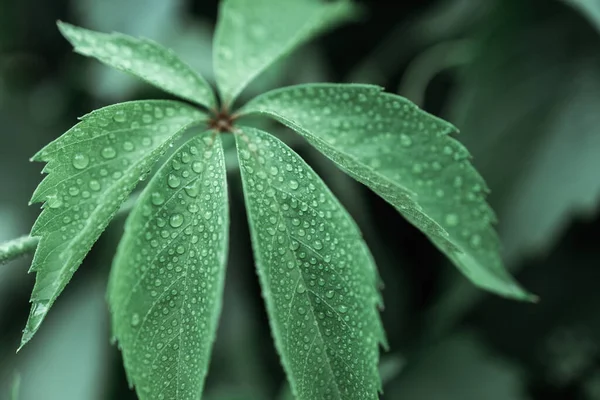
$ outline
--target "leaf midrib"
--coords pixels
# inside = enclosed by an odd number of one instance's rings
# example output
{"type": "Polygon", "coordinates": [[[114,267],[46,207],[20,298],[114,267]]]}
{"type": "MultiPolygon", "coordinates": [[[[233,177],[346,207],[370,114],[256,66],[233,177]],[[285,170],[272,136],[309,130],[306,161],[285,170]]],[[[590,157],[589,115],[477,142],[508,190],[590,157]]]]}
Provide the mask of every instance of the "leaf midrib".
{"type": "MultiPolygon", "coordinates": [[[[321,23],[321,18],[314,18],[321,15],[322,10],[315,10],[310,19],[297,31],[295,35],[290,38],[286,44],[277,55],[266,63],[261,63],[261,67],[256,70],[253,74],[249,75],[235,87],[230,87],[230,91],[224,99],[224,103],[229,105],[233,103],[242,91],[247,88],[248,84],[279,60],[291,51],[298,43],[302,44],[313,29],[321,23]]],[[[241,40],[240,36],[235,36],[236,40],[241,40]]],[[[331,4],[326,4],[326,6],[331,6],[331,4]]],[[[215,34],[215,43],[217,38],[215,34]]]]}
{"type": "MultiPolygon", "coordinates": [[[[301,268],[297,267],[297,263],[294,263],[299,273],[299,278],[307,289],[307,298],[311,304],[310,311],[317,327],[318,336],[319,336],[324,347],[327,348],[326,341],[314,310],[314,304],[309,295],[308,294],[309,292],[313,293],[315,297],[319,297],[308,286],[301,268]]],[[[341,393],[342,393],[338,383],[335,377],[334,370],[331,363],[329,352],[325,351],[327,361],[327,365],[330,371],[334,385],[338,394],[338,398],[342,400],[341,393]]],[[[323,256],[311,247],[306,245],[305,243],[295,238],[295,236],[291,235],[289,231],[289,227],[285,221],[286,235],[290,242],[295,240],[303,244],[303,246],[314,252],[317,255],[324,261],[323,256]]],[[[296,197],[273,185],[271,178],[267,178],[268,185],[275,190],[281,191],[295,198],[296,197]]],[[[286,221],[279,206],[277,211],[281,220],[286,221]]],[[[286,330],[286,345],[289,344],[287,337],[290,329],[288,322],[286,330]]],[[[273,253],[269,259],[269,267],[271,270],[273,253]]],[[[339,317],[339,313],[332,307],[326,303],[329,308],[331,308],[339,317]]],[[[293,250],[292,252],[293,256],[296,261],[298,261],[296,254],[293,250]]],[[[340,359],[350,370],[350,366],[344,360],[340,359]]],[[[266,199],[266,194],[261,192],[262,197],[266,199]]],[[[367,393],[370,388],[363,387],[367,393]]],[[[275,234],[272,244],[277,239],[275,234]]],[[[256,161],[256,165],[261,165],[257,159],[256,161]]],[[[353,330],[347,324],[345,325],[351,330],[353,330]]],[[[341,276],[336,270],[336,274],[341,277],[341,276]]],[[[302,203],[309,204],[302,200],[302,203]]],[[[295,291],[292,300],[295,298],[295,291]]],[[[344,279],[345,283],[348,283],[346,279],[344,279]]],[[[305,381],[303,375],[303,385],[305,381]]],[[[260,168],[264,171],[264,168],[260,168]]]]}
{"type": "MultiPolygon", "coordinates": [[[[459,250],[459,254],[469,254],[469,252],[464,250],[464,246],[456,241],[451,239],[451,236],[445,228],[426,214],[421,211],[415,206],[419,204],[417,194],[400,184],[393,181],[384,175],[382,175],[368,165],[357,160],[353,155],[334,147],[324,140],[313,135],[294,121],[287,118],[276,112],[261,108],[256,112],[271,116],[305,136],[309,141],[313,141],[325,147],[328,151],[340,153],[352,162],[357,164],[380,179],[386,188],[397,188],[403,192],[407,199],[413,204],[413,208],[423,217],[438,227],[447,236],[443,238],[451,243],[459,250]]],[[[370,178],[349,169],[336,163],[335,164],[366,186],[366,182],[373,182],[370,178]]],[[[400,213],[404,212],[394,205],[393,205],[400,213]]],[[[483,264],[478,260],[476,260],[477,265],[483,264]]],[[[475,260],[473,256],[470,258],[475,260]]]]}
{"type": "MultiPolygon", "coordinates": [[[[128,167],[123,174],[123,178],[116,181],[110,185],[104,193],[97,197],[99,206],[103,200],[107,198],[124,178],[130,175],[133,170],[141,165],[153,156],[162,148],[167,144],[168,140],[158,146],[145,157],[144,157],[137,162],[128,167]]],[[[65,252],[70,252],[73,245],[81,240],[82,236],[89,235],[88,230],[92,222],[103,207],[100,206],[95,208],[90,215],[90,217],[86,219],[86,223],[82,229],[68,243],[65,252]]],[[[188,124],[170,136],[173,137],[187,129],[192,124],[188,124]]],[[[61,268],[60,279],[64,281],[64,272],[70,270],[70,268],[61,268]]],[[[72,256],[65,260],[65,265],[70,265],[72,256]]],[[[56,248],[49,252],[45,259],[56,250],[56,248]]],[[[56,296],[57,290],[52,291],[55,298],[56,296]]]]}
{"type": "MultiPolygon", "coordinates": [[[[341,392],[335,377],[334,371],[332,367],[328,352],[325,351],[328,368],[332,377],[338,396],[337,397],[341,400],[341,392]]],[[[310,311],[313,316],[313,320],[316,322],[318,335],[320,336],[322,342],[325,347],[325,340],[316,316],[313,309],[309,295],[307,297],[311,305],[310,311]]],[[[301,268],[298,267],[296,263],[294,264],[299,273],[298,283],[301,279],[305,287],[307,287],[301,268]]],[[[288,323],[286,327],[286,344],[289,350],[289,335],[290,327],[288,318],[288,323]]],[[[271,253],[269,260],[269,281],[271,278],[272,260],[275,253],[271,253]]],[[[293,240],[289,232],[287,224],[285,224],[287,237],[290,242],[293,240]]],[[[279,221],[285,219],[278,206],[279,221]]],[[[298,261],[294,251],[292,251],[293,256],[295,261],[298,261]]],[[[305,375],[302,378],[302,387],[305,383],[305,375]]],[[[271,246],[272,246],[276,239],[276,235],[274,235],[271,246]]],[[[268,185],[273,188],[269,178],[268,180],[268,185]]],[[[292,298],[292,302],[295,297],[295,289],[292,298]]],[[[261,195],[265,200],[266,195],[261,195]]],[[[291,311],[291,304],[289,308],[291,311]]],[[[306,367],[306,363],[304,367],[306,367]]]]}

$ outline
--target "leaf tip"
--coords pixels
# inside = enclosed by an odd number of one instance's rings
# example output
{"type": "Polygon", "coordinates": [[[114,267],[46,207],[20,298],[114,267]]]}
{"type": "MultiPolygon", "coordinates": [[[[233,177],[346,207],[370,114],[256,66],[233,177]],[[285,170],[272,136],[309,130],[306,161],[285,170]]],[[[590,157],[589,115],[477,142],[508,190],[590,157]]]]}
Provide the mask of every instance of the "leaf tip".
{"type": "Polygon", "coordinates": [[[75,47],[77,42],[81,40],[81,30],[83,29],[69,23],[64,22],[58,19],[56,23],[60,33],[68,41],[75,47]]]}
{"type": "Polygon", "coordinates": [[[42,152],[44,150],[41,150],[35,154],[31,157],[29,159],[30,162],[44,162],[42,152]]]}
{"type": "Polygon", "coordinates": [[[32,299],[32,304],[30,314],[27,321],[25,328],[23,332],[20,344],[17,350],[17,353],[31,340],[38,330],[45,317],[46,316],[51,305],[51,301],[37,301],[32,299]]]}
{"type": "Polygon", "coordinates": [[[22,337],[20,345],[18,347],[15,352],[16,353],[18,354],[23,348],[27,342],[28,341],[24,341],[24,340],[22,337]]]}
{"type": "Polygon", "coordinates": [[[67,36],[70,32],[74,26],[61,20],[57,20],[56,23],[57,27],[63,36],[67,37],[67,36]]]}
{"type": "Polygon", "coordinates": [[[19,353],[32,338],[35,333],[30,331],[27,328],[23,330],[23,332],[20,343],[15,353],[19,353]]]}
{"type": "Polygon", "coordinates": [[[541,299],[538,295],[532,294],[528,294],[527,301],[534,304],[538,304],[541,300],[541,299]]]}
{"type": "Polygon", "coordinates": [[[530,292],[524,288],[519,285],[515,283],[511,285],[512,287],[511,293],[508,295],[513,299],[525,302],[536,304],[540,302],[540,297],[530,292]]]}

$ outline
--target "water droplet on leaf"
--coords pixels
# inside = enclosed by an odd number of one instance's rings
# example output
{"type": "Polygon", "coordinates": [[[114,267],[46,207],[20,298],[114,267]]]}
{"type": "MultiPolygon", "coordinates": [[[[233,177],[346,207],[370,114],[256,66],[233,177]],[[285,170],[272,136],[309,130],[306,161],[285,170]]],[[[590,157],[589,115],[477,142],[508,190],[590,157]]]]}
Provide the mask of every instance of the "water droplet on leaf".
{"type": "Polygon", "coordinates": [[[78,153],[74,156],[73,161],[73,165],[75,168],[80,170],[86,168],[89,164],[89,158],[86,154],[78,153]]]}
{"type": "Polygon", "coordinates": [[[151,203],[157,206],[161,205],[164,203],[164,199],[163,195],[159,192],[155,192],[151,194],[151,203]]]}
{"type": "Polygon", "coordinates": [[[169,174],[168,179],[167,177],[167,182],[170,187],[174,189],[180,186],[180,179],[176,176],[173,174],[169,174]]]}
{"type": "Polygon", "coordinates": [[[182,215],[178,213],[173,215],[172,215],[169,220],[170,225],[174,228],[180,227],[183,223],[184,219],[182,215]]]}
{"type": "Polygon", "coordinates": [[[108,146],[104,148],[103,148],[101,152],[102,157],[106,159],[111,159],[115,157],[116,155],[116,151],[112,146],[108,146]]]}

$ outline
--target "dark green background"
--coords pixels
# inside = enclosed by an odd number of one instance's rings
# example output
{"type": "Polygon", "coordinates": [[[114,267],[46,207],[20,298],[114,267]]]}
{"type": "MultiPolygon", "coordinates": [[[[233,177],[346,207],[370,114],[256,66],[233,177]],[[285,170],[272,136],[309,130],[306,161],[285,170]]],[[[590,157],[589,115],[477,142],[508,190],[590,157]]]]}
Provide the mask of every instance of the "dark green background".
{"type": "MultiPolygon", "coordinates": [[[[475,290],[418,231],[409,225],[389,205],[346,176],[301,141],[293,141],[297,151],[311,163],[357,220],[374,254],[384,280],[386,309],[382,314],[392,350],[382,356],[385,382],[385,399],[426,400],[600,399],[600,240],[600,220],[596,212],[600,186],[600,22],[569,4],[586,0],[415,0],[411,1],[363,1],[365,18],[326,34],[269,71],[245,93],[245,98],[272,87],[310,81],[367,82],[380,84],[421,104],[425,109],[456,124],[463,133],[458,137],[473,153],[474,161],[492,188],[490,200],[498,214],[506,261],[523,285],[543,299],[537,305],[516,303],[475,290]]],[[[110,103],[139,98],[165,98],[164,94],[91,60],[75,55],[54,26],[57,19],[104,31],[114,30],[148,37],[172,47],[210,79],[211,35],[217,13],[217,1],[169,0],[0,0],[0,242],[28,232],[40,208],[26,205],[40,178],[41,165],[28,162],[29,157],[76,122],[77,117],[110,103]]],[[[20,354],[14,355],[28,312],[28,299],[35,277],[26,274],[31,256],[0,267],[0,399],[8,398],[15,371],[22,375],[21,400],[135,399],[134,393],[128,390],[118,351],[111,343],[104,293],[111,259],[122,231],[123,219],[114,221],[95,246],[33,340],[20,354]]],[[[238,173],[229,175],[232,227],[225,304],[204,397],[211,399],[285,399],[284,376],[273,347],[253,265],[238,173]]],[[[290,139],[291,133],[276,126],[274,132],[290,139]]]]}

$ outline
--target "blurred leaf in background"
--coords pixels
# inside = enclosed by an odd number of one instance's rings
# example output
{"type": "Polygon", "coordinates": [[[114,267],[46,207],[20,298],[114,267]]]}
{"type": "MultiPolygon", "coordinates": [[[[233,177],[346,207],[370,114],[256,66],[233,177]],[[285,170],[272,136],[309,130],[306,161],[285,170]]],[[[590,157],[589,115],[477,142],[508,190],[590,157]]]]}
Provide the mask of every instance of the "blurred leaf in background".
{"type": "Polygon", "coordinates": [[[497,355],[486,346],[477,335],[471,332],[461,332],[455,334],[429,349],[418,361],[408,367],[406,372],[386,392],[386,398],[409,400],[524,400],[528,399],[524,379],[525,375],[519,366],[497,355]]]}
{"type": "Polygon", "coordinates": [[[538,8],[528,2],[516,2],[511,6],[499,7],[488,25],[492,28],[480,36],[473,61],[461,71],[455,92],[448,103],[448,117],[462,129],[462,140],[474,154],[475,162],[496,194],[492,199],[500,218],[500,230],[507,260],[514,263],[521,256],[542,251],[554,241],[575,214],[592,211],[600,194],[600,183],[595,172],[600,169],[600,115],[596,111],[600,105],[600,51],[600,38],[567,9],[562,17],[550,12],[534,13],[538,8]]]}
{"type": "Polygon", "coordinates": [[[17,362],[11,366],[20,371],[22,381],[19,394],[19,400],[59,399],[67,400],[96,399],[106,399],[105,381],[112,352],[108,339],[109,333],[107,311],[104,299],[105,282],[96,275],[92,275],[70,295],[68,302],[59,302],[54,313],[48,317],[47,326],[40,334],[40,340],[34,341],[31,346],[22,351],[17,358],[11,357],[17,362]]]}
{"type": "MultiPolygon", "coordinates": [[[[445,113],[447,118],[462,129],[461,141],[473,152],[474,162],[490,186],[492,193],[490,200],[499,217],[499,230],[507,263],[513,269],[521,265],[523,257],[537,255],[549,249],[575,217],[593,217],[600,192],[600,181],[596,172],[600,167],[600,84],[600,39],[588,24],[581,24],[581,17],[559,2],[553,3],[540,12],[536,4],[514,1],[497,3],[493,13],[471,34],[474,38],[472,60],[458,71],[456,85],[450,96],[445,113]]],[[[432,316],[432,323],[442,329],[461,316],[481,294],[455,279],[452,286],[439,302],[439,309],[432,316]]]]}
{"type": "Polygon", "coordinates": [[[20,394],[21,377],[20,374],[16,373],[14,377],[11,389],[11,394],[10,399],[13,400],[19,400],[20,394]]]}
{"type": "Polygon", "coordinates": [[[573,6],[577,8],[595,25],[597,29],[600,29],[600,2],[593,0],[563,0],[564,2],[573,6]]]}

